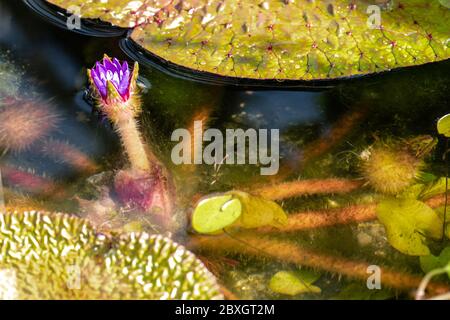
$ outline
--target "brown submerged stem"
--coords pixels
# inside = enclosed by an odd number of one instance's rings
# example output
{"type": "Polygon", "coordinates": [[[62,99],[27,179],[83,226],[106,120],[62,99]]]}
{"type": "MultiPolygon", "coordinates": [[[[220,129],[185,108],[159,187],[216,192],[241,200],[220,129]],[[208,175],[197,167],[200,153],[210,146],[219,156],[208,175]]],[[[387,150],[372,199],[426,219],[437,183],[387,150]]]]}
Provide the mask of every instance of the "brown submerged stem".
{"type": "MultiPolygon", "coordinates": [[[[236,238],[232,238],[226,235],[216,236],[193,236],[187,246],[193,250],[200,251],[218,252],[237,254],[242,254],[258,258],[268,258],[304,266],[321,269],[333,273],[345,276],[352,279],[363,280],[365,281],[368,277],[367,269],[371,264],[367,262],[347,259],[342,257],[320,253],[307,249],[286,241],[278,240],[252,234],[245,234],[235,234],[236,238]]],[[[420,284],[422,280],[422,276],[399,271],[393,269],[389,267],[381,267],[381,280],[384,286],[404,291],[407,290],[416,289],[420,284]]],[[[446,284],[437,282],[430,282],[427,288],[431,294],[442,294],[449,291],[450,287],[446,284]]]]}
{"type": "MultiPolygon", "coordinates": [[[[361,205],[353,205],[344,208],[301,212],[289,214],[288,223],[286,226],[278,228],[270,227],[264,227],[257,230],[261,232],[289,232],[341,225],[364,222],[374,220],[377,218],[376,208],[378,204],[374,203],[375,204],[361,205]]],[[[445,195],[439,195],[426,200],[425,203],[432,208],[436,208],[445,204],[445,195]]]]}
{"type": "Polygon", "coordinates": [[[361,180],[355,180],[334,178],[332,179],[316,179],[300,180],[276,184],[259,187],[252,191],[252,194],[258,195],[267,199],[274,200],[281,200],[292,197],[306,195],[320,194],[347,193],[355,190],[361,187],[365,182],[361,180]]]}

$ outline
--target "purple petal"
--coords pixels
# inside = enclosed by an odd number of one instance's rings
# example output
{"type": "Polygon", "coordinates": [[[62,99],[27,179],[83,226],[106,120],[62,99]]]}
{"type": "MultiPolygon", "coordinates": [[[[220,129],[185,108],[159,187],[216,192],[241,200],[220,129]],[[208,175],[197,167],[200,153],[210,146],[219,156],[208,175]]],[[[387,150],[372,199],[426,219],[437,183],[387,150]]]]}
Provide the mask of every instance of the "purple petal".
{"type": "Polygon", "coordinates": [[[120,62],[117,58],[114,58],[113,60],[113,64],[114,64],[117,70],[121,70],[122,66],[120,62]]]}
{"type": "Polygon", "coordinates": [[[91,76],[94,83],[97,89],[103,98],[105,98],[107,93],[106,84],[106,82],[102,81],[99,77],[97,73],[93,68],[91,71],[91,76]]]}
{"type": "Polygon", "coordinates": [[[116,67],[109,59],[105,58],[104,61],[104,65],[106,69],[107,70],[108,70],[114,73],[114,72],[118,71],[116,67]]]}
{"type": "Polygon", "coordinates": [[[127,69],[125,72],[121,82],[120,81],[119,89],[118,89],[122,96],[128,93],[130,82],[130,71],[127,69]]]}

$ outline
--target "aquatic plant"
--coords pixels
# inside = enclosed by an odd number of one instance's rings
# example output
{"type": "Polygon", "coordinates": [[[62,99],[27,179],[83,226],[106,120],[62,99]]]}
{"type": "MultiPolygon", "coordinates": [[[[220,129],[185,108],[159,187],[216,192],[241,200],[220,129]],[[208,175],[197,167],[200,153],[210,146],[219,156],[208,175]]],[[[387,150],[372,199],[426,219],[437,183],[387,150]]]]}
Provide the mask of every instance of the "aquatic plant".
{"type": "Polygon", "coordinates": [[[51,195],[56,197],[60,193],[59,186],[53,181],[50,178],[37,174],[31,170],[25,170],[8,165],[2,165],[1,170],[4,180],[7,184],[20,190],[34,194],[45,195],[51,195]]]}
{"type": "Polygon", "coordinates": [[[86,154],[74,146],[67,142],[60,141],[55,139],[48,139],[42,142],[41,150],[43,155],[59,163],[62,163],[68,165],[72,168],[82,173],[88,174],[97,171],[98,165],[86,154]]]}
{"type": "Polygon", "coordinates": [[[151,152],[146,150],[141,137],[136,119],[141,111],[141,104],[137,86],[137,81],[139,66],[136,62],[131,73],[126,61],[122,63],[115,58],[111,59],[106,54],[102,61],[96,63],[94,68],[87,70],[92,90],[96,99],[96,104],[105,115],[111,120],[119,135],[132,168],[119,171],[116,176],[114,183],[114,189],[119,199],[126,206],[143,210],[152,213],[163,225],[168,226],[172,209],[172,192],[167,173],[151,152]]]}
{"type": "MultiPolygon", "coordinates": [[[[354,279],[367,281],[367,269],[370,263],[363,261],[350,259],[337,255],[326,254],[302,247],[291,241],[276,239],[255,233],[239,232],[230,237],[227,234],[215,236],[195,236],[191,238],[187,246],[192,249],[201,252],[212,252],[216,253],[244,255],[261,259],[267,258],[277,260],[284,263],[291,263],[298,266],[304,266],[322,270],[354,279]]],[[[383,285],[387,287],[402,290],[416,289],[421,282],[422,278],[420,275],[400,271],[390,267],[380,265],[383,285]]],[[[431,282],[428,287],[429,292],[438,294],[450,291],[450,285],[438,282],[431,282]]]]}
{"type": "Polygon", "coordinates": [[[12,288],[18,299],[219,299],[223,297],[213,276],[193,254],[171,240],[160,236],[153,236],[146,234],[110,235],[99,233],[85,220],[67,215],[31,211],[21,212],[0,213],[0,270],[12,270],[15,278],[16,287],[12,288]]]}
{"type": "Polygon", "coordinates": [[[382,193],[395,195],[406,189],[409,186],[419,177],[424,166],[423,158],[433,149],[436,144],[436,140],[428,136],[416,137],[407,141],[378,141],[370,147],[362,152],[360,157],[362,161],[361,167],[363,175],[371,187],[377,191],[382,193]]]}
{"type": "Polygon", "coordinates": [[[218,233],[231,226],[251,229],[266,226],[282,227],[287,224],[287,216],[281,207],[275,202],[251,195],[241,191],[234,190],[226,193],[203,198],[198,202],[192,215],[192,226],[195,231],[205,234],[214,233],[218,233]]]}
{"type": "Polygon", "coordinates": [[[114,182],[114,190],[121,203],[128,208],[140,210],[151,213],[154,222],[162,226],[170,227],[171,218],[171,214],[174,205],[172,192],[173,187],[160,167],[155,166],[151,172],[134,170],[121,170],[117,172],[114,182]]]}
{"type": "MultiPolygon", "coordinates": [[[[367,14],[371,4],[364,0],[312,1],[303,0],[295,1],[266,0],[262,2],[246,1],[197,0],[179,1],[145,1],[117,0],[112,4],[94,1],[79,3],[81,17],[92,19],[98,18],[115,26],[133,29],[129,37],[140,47],[144,49],[159,60],[172,62],[175,66],[164,64],[175,72],[190,71],[190,75],[211,81],[211,74],[225,77],[258,79],[309,80],[340,78],[389,70],[395,68],[422,64],[449,58],[448,33],[449,9],[437,0],[404,1],[393,6],[377,6],[379,20],[376,11],[367,14]]],[[[69,0],[46,0],[51,3],[66,9],[74,3],[69,0]]]]}
{"type": "Polygon", "coordinates": [[[132,168],[140,170],[150,170],[151,166],[146,153],[138,127],[136,120],[141,111],[140,99],[137,86],[137,80],[139,67],[136,62],[131,73],[126,62],[120,63],[116,58],[112,59],[105,55],[102,61],[95,64],[94,68],[88,70],[88,76],[90,81],[93,94],[96,99],[96,103],[99,109],[113,122],[114,126],[120,137],[129,159],[132,168]]]}
{"type": "Polygon", "coordinates": [[[271,290],[277,293],[294,296],[303,293],[311,292],[312,293],[321,293],[321,289],[318,287],[312,284],[320,278],[320,274],[306,270],[301,270],[297,272],[287,271],[279,271],[271,278],[269,286],[271,290]]]}
{"type": "Polygon", "coordinates": [[[402,252],[409,255],[428,255],[430,252],[426,240],[427,238],[438,239],[442,238],[442,222],[437,214],[433,209],[422,202],[414,199],[395,199],[391,200],[385,200],[378,205],[377,212],[379,220],[385,225],[387,235],[389,242],[393,247],[402,252]]]}
{"type": "Polygon", "coordinates": [[[6,151],[10,150],[15,152],[19,152],[27,149],[37,142],[43,139],[52,131],[56,128],[60,120],[58,113],[56,110],[46,103],[37,101],[15,99],[0,108],[0,147],[6,151]]]}
{"type": "MultiPolygon", "coordinates": [[[[420,263],[422,268],[426,274],[419,286],[415,296],[416,300],[420,300],[425,298],[426,294],[425,290],[429,284],[433,277],[441,277],[445,275],[450,278],[450,247],[446,247],[437,257],[432,255],[420,257],[420,263]]],[[[450,290],[449,292],[430,298],[432,300],[450,300],[450,290]]]]}

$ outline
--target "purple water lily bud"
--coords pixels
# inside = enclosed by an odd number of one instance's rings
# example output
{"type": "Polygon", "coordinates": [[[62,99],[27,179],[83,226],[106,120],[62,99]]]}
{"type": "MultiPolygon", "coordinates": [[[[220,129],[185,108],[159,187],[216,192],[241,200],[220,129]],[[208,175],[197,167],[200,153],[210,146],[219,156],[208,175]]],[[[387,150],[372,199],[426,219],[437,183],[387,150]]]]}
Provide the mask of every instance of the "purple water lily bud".
{"type": "Polygon", "coordinates": [[[103,59],[95,64],[93,68],[88,70],[88,74],[91,84],[92,91],[97,100],[98,105],[111,120],[116,121],[121,111],[128,111],[130,115],[135,115],[140,111],[139,98],[136,92],[136,83],[138,71],[138,65],[136,62],[132,71],[130,71],[127,61],[121,62],[116,58],[111,58],[105,55],[103,59]]]}
{"type": "Polygon", "coordinates": [[[130,96],[130,90],[131,76],[128,65],[126,61],[122,63],[117,59],[115,58],[112,59],[107,56],[105,56],[102,62],[96,62],[94,68],[90,70],[90,75],[91,79],[102,99],[106,99],[108,94],[108,80],[112,83],[119,94],[124,101],[128,100],[130,96]]]}

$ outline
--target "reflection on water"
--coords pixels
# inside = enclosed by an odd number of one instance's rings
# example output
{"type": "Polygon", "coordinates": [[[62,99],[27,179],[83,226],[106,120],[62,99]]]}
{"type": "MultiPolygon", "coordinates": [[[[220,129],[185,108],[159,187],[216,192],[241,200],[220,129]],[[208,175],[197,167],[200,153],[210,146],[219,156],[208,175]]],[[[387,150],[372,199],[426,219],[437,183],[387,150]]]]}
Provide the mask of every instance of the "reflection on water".
{"type": "MultiPolygon", "coordinates": [[[[143,98],[144,112],[140,119],[146,142],[171,172],[176,185],[178,230],[180,239],[187,238],[186,230],[190,230],[187,219],[197,198],[211,192],[239,189],[250,191],[256,186],[299,179],[340,177],[361,179],[362,174],[357,162],[358,155],[373,141],[393,136],[399,138],[426,134],[436,137],[435,120],[449,111],[448,90],[449,61],[341,84],[333,88],[313,91],[229,87],[196,83],[173,77],[151,67],[142,67],[140,83],[144,88],[143,98]],[[178,167],[171,163],[170,154],[173,144],[169,139],[175,128],[190,128],[194,120],[204,120],[210,128],[250,128],[281,129],[281,170],[274,178],[258,176],[259,168],[249,165],[216,167],[207,165],[178,167]]],[[[159,229],[138,215],[118,208],[105,189],[111,181],[111,173],[125,166],[126,161],[117,137],[110,124],[94,111],[85,98],[85,70],[106,52],[111,56],[126,58],[119,46],[119,38],[97,38],[71,33],[45,23],[19,3],[2,1],[0,15],[0,145],[4,151],[1,161],[6,206],[69,212],[82,216],[87,209],[101,214],[119,210],[121,225],[138,220],[141,229],[153,232],[159,229]]],[[[364,223],[277,235],[313,250],[332,255],[337,253],[347,258],[362,259],[414,271],[419,271],[417,259],[400,254],[389,246],[379,223],[364,223]]],[[[241,298],[286,298],[271,292],[267,287],[270,276],[280,270],[294,267],[266,259],[258,260],[238,256],[226,257],[219,254],[207,259],[209,266],[220,274],[224,282],[241,298]]],[[[367,188],[362,187],[348,194],[322,195],[284,199],[283,204],[288,211],[337,208],[354,203],[370,203],[376,196],[367,188]]],[[[316,284],[322,288],[322,295],[308,294],[294,297],[313,299],[334,297],[351,282],[337,280],[325,272],[316,284]]],[[[434,174],[443,175],[445,169],[441,160],[443,145],[441,140],[429,165],[434,174]]]]}

